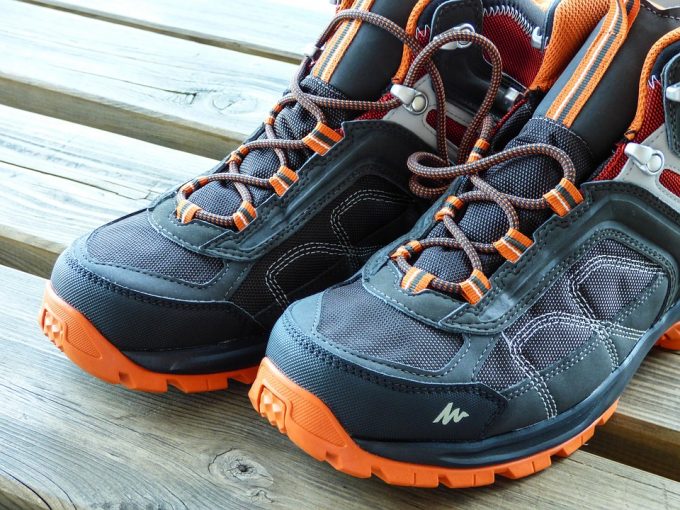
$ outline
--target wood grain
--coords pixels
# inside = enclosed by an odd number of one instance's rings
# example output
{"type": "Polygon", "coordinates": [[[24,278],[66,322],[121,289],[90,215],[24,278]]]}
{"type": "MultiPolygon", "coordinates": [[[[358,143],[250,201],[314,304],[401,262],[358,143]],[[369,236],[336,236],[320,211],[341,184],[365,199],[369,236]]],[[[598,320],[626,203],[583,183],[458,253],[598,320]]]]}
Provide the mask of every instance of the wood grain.
{"type": "Polygon", "coordinates": [[[0,26],[0,103],[115,132],[213,158],[221,158],[262,122],[266,114],[287,86],[295,68],[290,64],[232,51],[11,0],[0,0],[2,19],[0,26]]]}
{"type": "Polygon", "coordinates": [[[162,395],[135,393],[94,380],[69,363],[38,331],[35,320],[44,280],[0,267],[2,307],[0,311],[0,336],[3,354],[0,358],[0,408],[0,507],[41,508],[297,508],[301,510],[324,508],[413,508],[417,509],[525,507],[544,508],[617,508],[671,509],[680,506],[680,484],[581,451],[565,460],[556,460],[554,467],[534,477],[514,482],[502,479],[495,487],[463,491],[441,489],[430,491],[389,487],[377,480],[357,480],[341,474],[301,453],[284,437],[251,410],[243,385],[224,392],[190,396],[174,392],[162,395]]]}
{"type": "Polygon", "coordinates": [[[0,180],[3,184],[0,194],[0,263],[46,277],[57,255],[76,238],[107,222],[145,206],[160,193],[211,169],[216,161],[98,130],[6,107],[0,105],[0,180]]]}
{"type": "Polygon", "coordinates": [[[103,2],[99,0],[22,0],[27,2],[130,26],[233,50],[260,55],[293,63],[300,63],[303,48],[309,43],[313,43],[332,17],[334,10],[329,2],[304,0],[258,0],[254,2],[245,2],[241,0],[193,0],[189,9],[186,2],[179,0],[118,0],[114,2],[103,2]]]}

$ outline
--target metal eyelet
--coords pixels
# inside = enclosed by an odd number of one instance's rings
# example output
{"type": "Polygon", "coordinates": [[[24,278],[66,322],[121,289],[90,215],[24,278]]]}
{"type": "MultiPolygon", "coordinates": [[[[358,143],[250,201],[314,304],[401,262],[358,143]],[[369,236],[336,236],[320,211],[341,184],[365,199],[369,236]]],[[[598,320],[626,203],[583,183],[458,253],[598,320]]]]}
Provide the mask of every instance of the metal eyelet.
{"type": "MultiPolygon", "coordinates": [[[[444,50],[449,50],[464,49],[470,47],[473,43],[470,41],[453,41],[442,46],[441,49],[444,50]]],[[[476,33],[475,27],[469,23],[465,23],[454,27],[453,30],[472,34],[476,33]]]]}
{"type": "Polygon", "coordinates": [[[414,114],[421,114],[425,112],[429,105],[429,101],[426,95],[416,89],[398,84],[394,84],[390,89],[390,93],[401,101],[404,107],[410,112],[414,114]]]}
{"type": "Polygon", "coordinates": [[[665,169],[665,156],[663,152],[644,145],[633,143],[627,144],[624,152],[640,170],[649,175],[655,176],[665,169]]]}

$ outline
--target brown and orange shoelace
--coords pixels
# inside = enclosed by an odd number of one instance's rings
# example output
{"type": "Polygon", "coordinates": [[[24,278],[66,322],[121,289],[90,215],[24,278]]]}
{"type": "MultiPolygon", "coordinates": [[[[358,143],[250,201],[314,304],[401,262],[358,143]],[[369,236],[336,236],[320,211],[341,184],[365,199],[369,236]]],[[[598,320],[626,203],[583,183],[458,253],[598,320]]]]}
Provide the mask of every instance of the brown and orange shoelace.
{"type": "Polygon", "coordinates": [[[435,237],[412,241],[397,249],[391,256],[404,275],[400,287],[413,293],[421,292],[429,288],[451,294],[459,294],[472,304],[478,303],[491,288],[489,280],[485,274],[479,254],[497,253],[514,264],[533,243],[532,239],[520,232],[517,209],[533,210],[552,209],[558,216],[563,216],[584,199],[575,184],[576,168],[566,152],[549,144],[536,143],[513,148],[485,157],[494,123],[490,120],[486,120],[480,138],[465,164],[449,166],[447,161],[434,154],[423,152],[416,153],[409,158],[408,167],[415,177],[433,180],[451,180],[461,176],[468,176],[473,189],[458,196],[448,196],[434,218],[436,222],[443,222],[446,232],[452,237],[435,237]],[[530,199],[501,192],[477,175],[497,165],[514,159],[540,155],[552,158],[562,167],[563,177],[556,187],[539,199],[530,199]],[[461,212],[466,204],[475,202],[492,202],[498,205],[507,218],[508,230],[502,238],[492,243],[483,243],[471,241],[455,221],[455,216],[461,212]],[[446,281],[413,265],[409,262],[426,249],[435,247],[463,251],[473,267],[469,278],[461,282],[446,281]]]}
{"type": "MultiPolygon", "coordinates": [[[[182,186],[177,193],[176,215],[183,224],[196,219],[241,231],[257,218],[257,212],[248,186],[268,189],[282,197],[299,179],[296,170],[290,167],[286,151],[310,149],[323,157],[342,137],[341,132],[328,126],[323,108],[364,112],[386,112],[403,105],[402,100],[389,95],[378,102],[330,98],[306,93],[301,86],[302,80],[308,75],[326,42],[331,38],[337,26],[345,20],[360,20],[385,30],[402,42],[414,57],[402,85],[411,89],[424,74],[430,75],[436,99],[436,113],[437,153],[442,161],[449,161],[446,133],[446,94],[442,78],[433,61],[433,57],[441,47],[451,43],[477,44],[486,52],[493,69],[490,86],[483,103],[467,129],[459,149],[459,159],[465,160],[470,153],[484,121],[493,106],[502,78],[502,64],[500,55],[493,43],[481,35],[454,29],[437,36],[425,46],[394,22],[374,13],[358,10],[345,10],[339,12],[319,38],[313,50],[306,55],[292,82],[289,93],[279,100],[264,123],[264,137],[245,143],[232,153],[226,163],[228,170],[197,178],[182,186]],[[212,182],[233,183],[242,201],[237,211],[230,216],[214,214],[191,202],[192,193],[212,182]],[[295,140],[279,138],[274,127],[277,116],[285,107],[298,103],[315,117],[316,127],[304,138],[295,140]],[[240,173],[240,165],[250,152],[259,149],[269,149],[274,151],[279,161],[279,169],[268,179],[240,173]]],[[[432,187],[428,187],[415,178],[410,181],[414,193],[419,196],[438,197],[448,188],[448,182],[435,180],[432,187]]]]}

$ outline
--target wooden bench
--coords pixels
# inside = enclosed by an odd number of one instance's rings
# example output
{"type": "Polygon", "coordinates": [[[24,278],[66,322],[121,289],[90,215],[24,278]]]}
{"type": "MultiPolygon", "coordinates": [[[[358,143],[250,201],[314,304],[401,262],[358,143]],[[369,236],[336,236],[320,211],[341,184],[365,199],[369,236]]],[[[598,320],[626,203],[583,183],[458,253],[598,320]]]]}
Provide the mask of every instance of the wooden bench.
{"type": "Polygon", "coordinates": [[[624,395],[616,415],[585,448],[547,471],[521,481],[500,480],[494,487],[465,491],[426,491],[389,487],[377,480],[353,480],[304,455],[252,410],[244,387],[235,383],[229,391],[189,396],[175,392],[162,395],[137,394],[90,378],[70,363],[41,334],[35,321],[45,280],[56,257],[70,242],[98,225],[144,206],[162,191],[205,170],[249,133],[263,118],[292,75],[299,48],[314,37],[332,13],[325,2],[306,0],[256,0],[246,12],[239,0],[195,0],[191,2],[148,0],[102,2],[95,0],[0,0],[0,211],[0,337],[0,508],[316,508],[432,508],[465,505],[473,508],[572,507],[680,508],[680,354],[656,350],[650,355],[624,395]]]}

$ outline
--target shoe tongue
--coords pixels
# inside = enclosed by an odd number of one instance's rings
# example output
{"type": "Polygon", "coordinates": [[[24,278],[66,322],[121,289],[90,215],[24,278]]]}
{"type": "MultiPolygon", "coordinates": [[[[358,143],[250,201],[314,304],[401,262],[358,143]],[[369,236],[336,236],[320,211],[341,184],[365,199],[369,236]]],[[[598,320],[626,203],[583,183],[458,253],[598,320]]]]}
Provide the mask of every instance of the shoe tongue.
{"type": "MultiPolygon", "coordinates": [[[[347,21],[339,25],[311,74],[302,81],[301,86],[304,91],[313,95],[341,99],[375,100],[381,96],[399,67],[403,51],[403,44],[391,34],[370,24],[347,21]]],[[[191,194],[191,201],[208,212],[224,216],[231,216],[243,202],[233,184],[213,182],[191,194]]],[[[277,137],[285,139],[301,139],[313,130],[317,120],[310,113],[298,104],[286,107],[278,114],[274,126],[277,137]]],[[[357,0],[354,6],[388,18],[405,27],[416,0],[357,0]]],[[[281,163],[273,150],[253,150],[244,159],[240,166],[240,173],[268,179],[276,172],[281,163]]],[[[343,122],[353,118],[359,113],[348,110],[335,110],[325,109],[326,124],[333,129],[339,128],[343,122]]],[[[286,151],[289,167],[297,170],[313,155],[311,150],[286,151]]],[[[256,208],[272,194],[271,190],[248,186],[256,208]]]]}
{"type": "MultiPolygon", "coordinates": [[[[392,77],[396,74],[402,58],[403,44],[390,33],[374,25],[358,20],[348,20],[340,23],[312,71],[312,75],[336,88],[351,99],[374,100],[381,96],[392,77]]],[[[389,19],[405,29],[417,0],[355,0],[351,8],[371,12],[389,19]]]]}
{"type": "MultiPolygon", "coordinates": [[[[593,52],[604,45],[599,34],[605,30],[601,22],[554,87],[538,106],[533,116],[518,135],[505,148],[512,148],[534,143],[544,143],[564,150],[575,164],[577,185],[584,182],[623,136],[635,115],[638,81],[629,76],[639,76],[647,50],[655,39],[641,26],[633,25],[633,30],[618,51],[600,60],[599,71],[604,71],[601,81],[592,88],[582,86],[574,76],[584,72],[588,77],[586,62],[598,61],[593,52]],[[563,107],[565,105],[578,105],[572,116],[564,116],[563,107]],[[612,112],[616,108],[616,112],[603,118],[601,111],[612,112]]],[[[479,175],[487,182],[503,193],[534,199],[539,198],[555,187],[563,176],[563,170],[553,159],[543,156],[528,156],[498,165],[479,175]]],[[[497,204],[489,202],[476,202],[468,205],[456,222],[472,242],[492,243],[504,236],[508,228],[507,219],[497,204]]],[[[472,269],[466,256],[459,250],[447,250],[436,247],[424,251],[416,262],[417,267],[448,281],[459,282],[468,278],[472,269]]],[[[520,232],[530,237],[536,229],[552,215],[551,210],[531,211],[519,209],[520,232]]],[[[505,260],[498,254],[480,254],[485,274],[489,277],[505,260]]],[[[443,224],[439,224],[429,233],[428,238],[451,237],[443,224]]],[[[473,188],[467,181],[457,193],[459,195],[473,188]]],[[[626,30],[627,24],[623,22],[621,30],[626,30]]]]}

